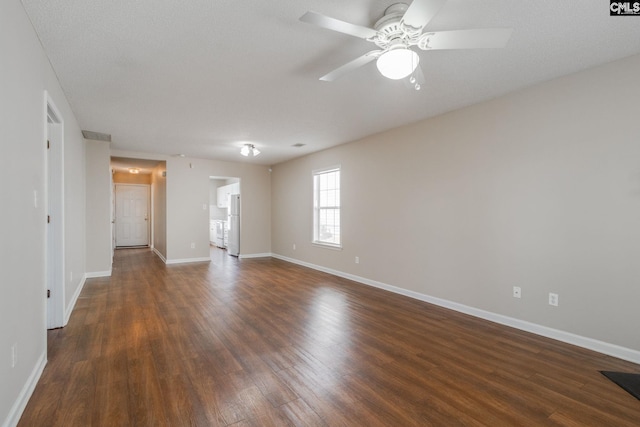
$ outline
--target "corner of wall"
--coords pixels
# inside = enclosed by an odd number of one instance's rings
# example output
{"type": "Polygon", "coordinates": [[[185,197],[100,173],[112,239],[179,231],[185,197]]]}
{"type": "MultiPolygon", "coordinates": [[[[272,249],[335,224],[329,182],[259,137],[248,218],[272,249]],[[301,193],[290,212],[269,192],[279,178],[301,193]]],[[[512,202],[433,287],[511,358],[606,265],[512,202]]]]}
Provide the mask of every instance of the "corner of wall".
{"type": "Polygon", "coordinates": [[[86,282],[87,274],[84,274],[80,282],[71,298],[70,302],[65,308],[64,321],[63,326],[66,326],[68,323],[71,315],[81,292],[86,282]]]}

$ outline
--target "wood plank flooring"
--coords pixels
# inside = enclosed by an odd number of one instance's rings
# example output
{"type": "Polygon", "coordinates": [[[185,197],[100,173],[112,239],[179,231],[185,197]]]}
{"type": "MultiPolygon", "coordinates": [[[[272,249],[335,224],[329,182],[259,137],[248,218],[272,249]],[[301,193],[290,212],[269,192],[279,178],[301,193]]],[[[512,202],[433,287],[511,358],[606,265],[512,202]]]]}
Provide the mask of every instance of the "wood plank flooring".
{"type": "Polygon", "coordinates": [[[20,422],[20,426],[455,426],[640,426],[640,402],[600,374],[598,370],[615,370],[640,373],[640,366],[569,345],[505,327],[275,259],[238,260],[214,249],[211,263],[166,266],[148,249],[117,250],[112,278],[88,279],[67,327],[48,332],[49,361],[20,422]]]}

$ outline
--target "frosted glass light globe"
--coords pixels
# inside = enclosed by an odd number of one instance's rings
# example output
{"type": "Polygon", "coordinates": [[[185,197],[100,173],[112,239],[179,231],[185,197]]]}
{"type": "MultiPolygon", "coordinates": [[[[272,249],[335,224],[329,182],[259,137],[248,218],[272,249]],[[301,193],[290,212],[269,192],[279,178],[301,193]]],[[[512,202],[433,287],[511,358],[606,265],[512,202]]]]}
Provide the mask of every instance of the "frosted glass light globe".
{"type": "Polygon", "coordinates": [[[399,48],[390,50],[382,54],[377,60],[376,64],[378,69],[382,75],[390,79],[396,80],[404,78],[410,75],[417,68],[419,61],[419,56],[415,51],[405,48],[399,48]]]}

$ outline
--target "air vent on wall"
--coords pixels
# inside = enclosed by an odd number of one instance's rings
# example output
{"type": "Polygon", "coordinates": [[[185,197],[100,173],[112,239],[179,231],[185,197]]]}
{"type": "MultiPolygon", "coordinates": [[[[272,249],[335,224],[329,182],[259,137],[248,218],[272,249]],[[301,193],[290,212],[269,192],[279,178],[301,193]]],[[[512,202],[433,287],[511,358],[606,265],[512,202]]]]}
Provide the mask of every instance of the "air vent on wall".
{"type": "Polygon", "coordinates": [[[111,142],[111,135],[102,133],[84,130],[82,130],[83,137],[86,139],[93,140],[111,142]]]}

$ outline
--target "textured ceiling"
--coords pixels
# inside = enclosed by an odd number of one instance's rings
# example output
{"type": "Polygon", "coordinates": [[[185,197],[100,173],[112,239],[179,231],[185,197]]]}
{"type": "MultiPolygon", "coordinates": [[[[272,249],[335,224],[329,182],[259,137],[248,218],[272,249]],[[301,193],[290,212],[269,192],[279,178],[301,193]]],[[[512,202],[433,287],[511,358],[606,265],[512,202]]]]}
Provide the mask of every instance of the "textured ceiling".
{"type": "Polygon", "coordinates": [[[532,84],[635,54],[640,53],[640,17],[610,17],[607,0],[449,0],[426,29],[430,31],[495,27],[515,29],[506,49],[420,52],[422,68],[426,81],[421,91],[412,91],[402,83],[381,77],[373,62],[332,83],[319,81],[319,77],[375,47],[366,41],[300,22],[298,17],[311,10],[363,26],[372,26],[394,0],[300,0],[294,1],[232,0],[22,0],[62,85],[82,129],[111,134],[113,149],[259,163],[273,164],[505,94],[532,84]],[[246,141],[255,144],[263,153],[256,158],[243,158],[238,150],[246,141]],[[300,148],[291,147],[297,143],[307,144],[300,148]]]}
{"type": "Polygon", "coordinates": [[[115,157],[111,157],[110,165],[111,169],[117,172],[121,172],[128,173],[130,168],[136,168],[140,170],[139,174],[149,174],[153,173],[153,169],[158,166],[162,162],[154,160],[144,160],[131,158],[115,157]]]}

